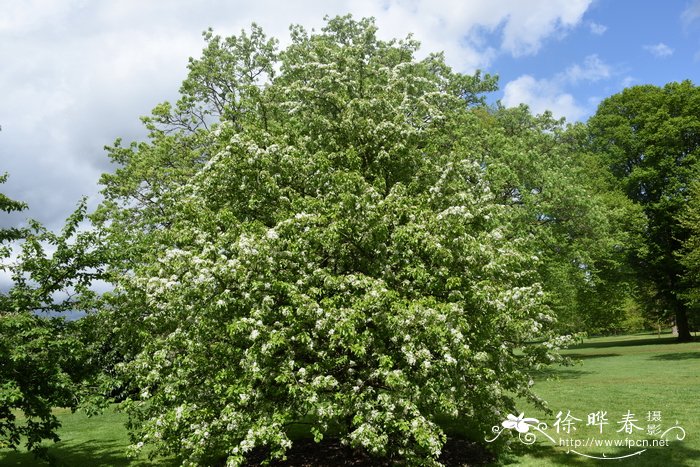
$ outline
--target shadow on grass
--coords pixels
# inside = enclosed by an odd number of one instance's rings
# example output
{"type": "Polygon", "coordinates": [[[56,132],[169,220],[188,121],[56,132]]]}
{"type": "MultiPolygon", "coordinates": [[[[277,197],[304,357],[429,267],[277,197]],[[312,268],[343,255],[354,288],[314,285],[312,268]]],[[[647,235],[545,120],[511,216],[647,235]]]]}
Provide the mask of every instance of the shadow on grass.
{"type": "Polygon", "coordinates": [[[677,338],[672,336],[668,336],[666,337],[657,337],[641,339],[622,339],[613,341],[595,342],[587,342],[570,346],[569,349],[575,350],[578,349],[599,348],[622,347],[634,346],[655,345],[675,344],[678,343],[677,338]]]}
{"type": "Polygon", "coordinates": [[[590,354],[578,353],[566,353],[565,356],[574,359],[593,359],[598,358],[615,357],[622,355],[618,353],[594,353],[590,354]]]}
{"type": "Polygon", "coordinates": [[[166,459],[155,460],[151,461],[145,458],[129,458],[124,451],[124,444],[116,442],[94,441],[89,441],[74,445],[66,445],[59,442],[48,448],[49,460],[47,461],[35,458],[33,454],[25,451],[5,451],[0,454],[0,466],[17,466],[26,467],[33,466],[78,467],[82,466],[99,467],[120,467],[124,466],[135,467],[157,466],[162,467],[168,467],[178,465],[174,460],[166,459]]]}
{"type": "Polygon", "coordinates": [[[671,353],[656,355],[649,358],[652,360],[673,361],[682,360],[696,359],[700,359],[700,352],[679,352],[675,353],[671,353]]]}
{"type": "Polygon", "coordinates": [[[581,370],[568,367],[556,366],[558,367],[549,367],[541,369],[533,373],[533,376],[537,379],[545,379],[562,380],[575,379],[593,373],[592,371],[581,370]]]}
{"type": "MultiPolygon", "coordinates": [[[[396,467],[408,464],[397,459],[381,458],[372,457],[364,450],[352,448],[342,444],[339,440],[330,438],[317,443],[312,440],[296,440],[286,454],[286,461],[271,461],[268,465],[272,467],[396,467]]],[[[447,442],[443,447],[439,460],[445,467],[480,466],[490,465],[494,461],[494,457],[481,442],[476,442],[460,437],[454,437],[448,436],[447,442]]],[[[269,451],[263,448],[254,449],[245,463],[244,467],[260,467],[268,455],[269,451]]]]}
{"type": "Polygon", "coordinates": [[[603,452],[605,452],[605,459],[591,459],[573,452],[568,452],[566,447],[555,448],[551,446],[536,445],[532,446],[517,445],[513,450],[513,454],[504,456],[502,463],[506,465],[512,465],[522,463],[522,458],[526,455],[543,463],[558,465],[587,466],[607,466],[611,465],[620,466],[648,467],[667,466],[690,467],[700,465],[700,450],[688,447],[683,441],[674,441],[665,447],[629,448],[621,447],[611,451],[597,451],[591,448],[580,448],[571,450],[590,456],[603,457],[603,452]],[[640,454],[622,458],[643,450],[640,454]]]}

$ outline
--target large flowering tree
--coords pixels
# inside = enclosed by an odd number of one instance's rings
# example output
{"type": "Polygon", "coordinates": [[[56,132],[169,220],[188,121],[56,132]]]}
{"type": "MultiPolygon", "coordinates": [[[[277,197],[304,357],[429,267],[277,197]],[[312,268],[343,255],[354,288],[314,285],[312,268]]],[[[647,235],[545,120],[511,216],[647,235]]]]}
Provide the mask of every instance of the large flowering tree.
{"type": "Polygon", "coordinates": [[[289,428],[303,421],[317,440],[333,435],[374,455],[434,464],[446,437],[437,420],[454,416],[484,433],[514,407],[516,396],[539,401],[530,391],[530,370],[553,360],[562,341],[551,332],[553,317],[546,307],[529,238],[513,223],[512,206],[499,200],[485,174],[486,166],[467,131],[476,106],[484,106],[479,93],[495,88],[493,78],[453,73],[438,54],[418,61],[415,41],[379,41],[372,20],[330,19],[319,33],[292,27],[291,44],[282,52],[255,27],[251,33],[224,39],[209,33],[203,58],[192,61],[179,103],[159,105],[146,122],[151,132],[151,142],[111,149],[112,158],[123,167],[104,178],[106,202],[95,217],[114,241],[112,269],[116,290],[106,297],[105,321],[121,338],[123,363],[117,366],[132,396],[127,400],[135,449],[151,444],[155,452],[176,454],[189,465],[209,464],[225,457],[228,465],[240,465],[253,447],[266,446],[271,457],[282,457],[291,444],[289,428]]]}

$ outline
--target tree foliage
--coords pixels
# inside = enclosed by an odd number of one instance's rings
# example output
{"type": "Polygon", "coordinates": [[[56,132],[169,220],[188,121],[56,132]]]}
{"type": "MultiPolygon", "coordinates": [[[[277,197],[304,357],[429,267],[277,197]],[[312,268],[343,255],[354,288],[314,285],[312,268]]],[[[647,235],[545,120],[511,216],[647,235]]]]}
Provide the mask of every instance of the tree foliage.
{"type": "Polygon", "coordinates": [[[678,255],[682,245],[689,237],[688,226],[678,221],[678,217],[688,202],[691,182],[697,180],[700,151],[700,90],[689,81],[671,83],[661,88],[649,85],[632,87],[603,101],[596,114],[589,122],[594,148],[605,157],[612,172],[629,198],[641,206],[646,217],[646,226],[635,249],[634,262],[640,278],[648,284],[641,289],[650,291],[647,301],[649,310],[675,317],[680,339],[687,340],[691,338],[688,326],[688,307],[682,298],[689,284],[684,278],[686,270],[678,255]]]}
{"type": "Polygon", "coordinates": [[[696,329],[700,328],[700,173],[699,175],[691,185],[690,190],[690,194],[686,205],[679,215],[679,221],[682,227],[686,229],[689,233],[688,237],[683,244],[683,248],[677,253],[681,264],[685,267],[686,273],[684,280],[686,287],[682,297],[686,302],[691,312],[688,323],[696,329]]]}
{"type": "MultiPolygon", "coordinates": [[[[61,425],[52,411],[54,407],[76,408],[81,403],[81,395],[89,390],[82,383],[87,381],[88,371],[82,364],[85,357],[84,348],[72,325],[59,317],[49,318],[41,312],[59,313],[80,306],[70,297],[79,295],[85,298],[89,296],[87,288],[95,273],[94,267],[102,263],[88,252],[93,233],[78,234],[76,230],[86,210],[82,204],[68,220],[61,234],[51,233],[33,221],[30,228],[0,229],[2,269],[10,274],[13,280],[12,288],[0,298],[0,447],[16,449],[24,437],[27,449],[39,455],[47,454],[41,442],[46,439],[58,441],[56,430],[61,425]],[[20,246],[15,245],[14,259],[12,245],[8,240],[21,240],[20,246]],[[48,254],[47,247],[54,251],[48,254]]],[[[0,210],[7,212],[24,209],[25,205],[0,194],[0,210]]]]}
{"type": "Polygon", "coordinates": [[[509,207],[510,220],[519,237],[527,240],[528,248],[539,260],[535,265],[547,296],[547,302],[557,316],[559,328],[563,331],[607,332],[620,329],[624,315],[624,301],[630,294],[631,272],[626,263],[628,247],[639,228],[641,213],[619,190],[599,157],[588,149],[586,127],[580,124],[566,126],[563,121],[553,119],[549,113],[533,117],[525,106],[518,108],[479,109],[462,128],[464,145],[477,155],[499,203],[509,207]]]}
{"type": "Polygon", "coordinates": [[[471,129],[484,123],[475,109],[485,109],[482,93],[495,89],[495,77],[454,73],[439,54],[416,60],[416,41],[379,41],[373,21],[338,16],[317,33],[293,26],[290,46],[279,52],[258,28],[224,40],[207,31],[202,59],[191,60],[178,104],[160,104],[145,122],[151,132],[149,141],[124,147],[118,141],[109,154],[122,167],[103,178],[106,201],[93,219],[108,233],[117,256],[110,273],[116,285],[103,319],[126,342],[120,378],[135,394],[127,401],[135,450],[150,443],[156,453],[174,453],[193,465],[224,459],[237,466],[254,447],[267,446],[272,457],[281,457],[290,445],[288,426],[305,421],[317,440],[333,434],[374,454],[421,463],[434,462],[446,437],[437,422],[440,416],[461,416],[477,430],[485,430],[514,408],[514,396],[540,402],[531,391],[530,370],[558,359],[557,350],[568,339],[557,337],[528,233],[515,220],[515,203],[503,202],[499,180],[491,179],[471,129]]]}

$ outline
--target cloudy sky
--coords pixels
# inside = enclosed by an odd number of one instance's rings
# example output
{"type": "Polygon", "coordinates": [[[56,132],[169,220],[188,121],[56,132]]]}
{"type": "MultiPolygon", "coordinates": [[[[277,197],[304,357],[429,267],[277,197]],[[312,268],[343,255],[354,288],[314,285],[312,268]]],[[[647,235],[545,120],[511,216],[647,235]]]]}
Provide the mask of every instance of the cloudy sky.
{"type": "Polygon", "coordinates": [[[389,38],[414,33],[426,52],[445,51],[448,62],[459,71],[472,72],[477,69],[500,75],[500,90],[491,98],[511,107],[526,102],[537,114],[549,109],[559,116],[583,121],[594,112],[600,100],[633,84],[658,84],[686,79],[700,83],[700,0],[344,0],[309,1],[237,0],[0,0],[0,126],[0,172],[10,172],[10,179],[0,191],[31,205],[26,213],[0,216],[0,225],[17,224],[30,216],[56,229],[84,194],[97,203],[99,174],[112,169],[102,148],[119,136],[128,141],[144,138],[139,118],[161,101],[177,99],[177,90],[186,73],[187,57],[198,56],[203,44],[201,32],[211,26],[221,35],[235,34],[254,21],[285,44],[290,23],[319,28],[325,15],[346,14],[375,17],[382,37],[389,38]]]}

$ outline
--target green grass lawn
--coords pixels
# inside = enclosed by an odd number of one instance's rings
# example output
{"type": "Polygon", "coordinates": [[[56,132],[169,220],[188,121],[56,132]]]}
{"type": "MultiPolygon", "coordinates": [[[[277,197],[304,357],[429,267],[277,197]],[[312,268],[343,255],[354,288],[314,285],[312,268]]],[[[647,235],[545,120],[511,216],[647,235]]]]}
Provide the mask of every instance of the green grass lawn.
{"type": "MultiPolygon", "coordinates": [[[[579,364],[569,367],[552,367],[541,373],[535,384],[535,391],[547,401],[555,414],[548,416],[525,405],[520,409],[528,417],[534,417],[550,426],[545,432],[555,439],[566,438],[585,440],[595,436],[597,440],[634,439],[654,439],[641,430],[631,435],[616,432],[622,426],[617,423],[628,410],[635,415],[637,425],[647,430],[647,412],[661,412],[661,422],[654,422],[664,430],[677,423],[687,431],[684,441],[671,441],[667,447],[589,447],[569,448],[590,456],[620,457],[645,449],[641,454],[622,460],[594,460],[567,451],[567,447],[555,447],[542,435],[538,433],[538,443],[527,447],[515,439],[515,452],[504,460],[506,464],[530,466],[590,465],[639,466],[700,466],[700,342],[678,344],[668,334],[659,338],[651,334],[594,338],[564,352],[580,360],[579,364]],[[568,435],[564,433],[557,434],[552,425],[559,410],[581,419],[576,422],[577,430],[568,435]],[[598,427],[585,427],[588,413],[607,410],[608,424],[601,435],[598,427]]],[[[63,466],[168,466],[174,463],[170,460],[149,461],[145,459],[128,459],[125,455],[128,438],[124,427],[125,415],[110,411],[98,417],[88,418],[82,413],[58,412],[63,425],[60,431],[61,442],[50,447],[50,454],[63,466]]],[[[0,466],[33,466],[39,463],[27,452],[0,451],[0,466]]]]}
{"type": "Polygon", "coordinates": [[[685,440],[679,442],[670,432],[667,437],[670,441],[669,446],[661,447],[553,447],[551,442],[538,432],[538,443],[528,447],[516,440],[516,455],[510,457],[511,464],[529,466],[586,465],[683,466],[700,466],[700,342],[679,344],[668,334],[659,338],[652,334],[593,338],[564,352],[580,361],[576,366],[550,368],[535,382],[534,391],[547,400],[554,414],[548,416],[539,411],[522,407],[526,417],[534,417],[548,424],[547,433],[560,443],[560,439],[578,439],[584,444],[589,438],[598,440],[651,439],[660,437],[647,435],[646,429],[649,424],[660,425],[662,431],[678,423],[686,432],[685,440]],[[553,424],[558,411],[562,411],[564,417],[568,411],[582,421],[575,421],[576,431],[572,430],[570,435],[562,432],[557,434],[553,424]],[[603,425],[602,435],[598,426],[586,426],[588,414],[599,411],[607,411],[608,425],[603,425]],[[618,423],[629,410],[638,421],[633,423],[645,431],[633,429],[634,433],[616,432],[624,426],[618,423]],[[600,457],[620,457],[647,449],[638,455],[620,460],[596,460],[566,451],[570,449],[585,455],[600,457]],[[661,422],[648,422],[649,411],[661,412],[661,422]]]}
{"type": "MultiPolygon", "coordinates": [[[[48,444],[50,455],[58,466],[65,467],[132,466],[136,467],[155,466],[175,466],[174,462],[166,460],[150,461],[144,458],[131,459],[126,456],[125,451],[129,443],[127,432],[125,427],[126,415],[110,409],[98,416],[88,417],[80,412],[72,413],[68,410],[56,409],[56,413],[62,424],[59,433],[61,441],[54,444],[48,444]]],[[[19,451],[0,450],[0,466],[26,466],[49,465],[36,459],[33,455],[23,450],[19,451]]]]}

